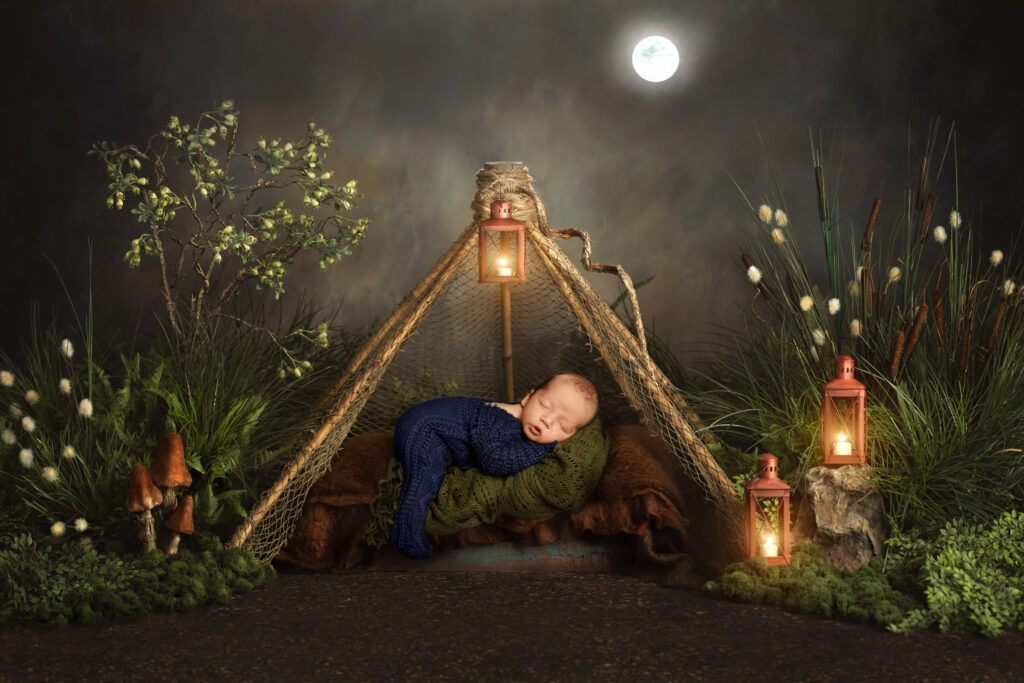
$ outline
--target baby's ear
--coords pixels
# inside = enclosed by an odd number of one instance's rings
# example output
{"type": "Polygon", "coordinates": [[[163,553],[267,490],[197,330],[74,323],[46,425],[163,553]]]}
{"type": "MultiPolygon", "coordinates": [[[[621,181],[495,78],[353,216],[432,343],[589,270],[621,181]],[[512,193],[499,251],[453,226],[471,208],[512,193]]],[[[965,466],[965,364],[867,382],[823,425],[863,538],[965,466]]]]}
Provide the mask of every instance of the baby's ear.
{"type": "Polygon", "coordinates": [[[520,405],[524,407],[526,407],[525,406],[527,402],[534,392],[535,391],[531,389],[529,393],[521,400],[520,405]]]}

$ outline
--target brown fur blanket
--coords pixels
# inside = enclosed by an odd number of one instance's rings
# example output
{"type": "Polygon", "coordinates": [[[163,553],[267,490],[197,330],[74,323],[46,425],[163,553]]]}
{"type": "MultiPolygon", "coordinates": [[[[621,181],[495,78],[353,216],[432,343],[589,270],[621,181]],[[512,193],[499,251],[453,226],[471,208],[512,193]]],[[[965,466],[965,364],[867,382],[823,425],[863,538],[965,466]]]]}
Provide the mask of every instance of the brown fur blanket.
{"type": "MultiPolygon", "coordinates": [[[[545,545],[567,535],[609,537],[630,534],[637,536],[639,549],[654,562],[673,563],[691,546],[687,515],[687,500],[703,502],[703,497],[683,475],[677,459],[663,444],[639,425],[622,425],[607,429],[611,444],[607,464],[599,484],[584,508],[576,514],[560,513],[541,520],[524,520],[505,517],[495,524],[485,524],[445,536],[428,535],[429,540],[438,548],[513,541],[530,545],[545,545]]],[[[329,472],[311,488],[297,525],[277,559],[306,569],[349,568],[366,555],[357,551],[364,540],[371,517],[370,506],[393,452],[391,433],[371,433],[350,438],[338,453],[329,472]]]]}

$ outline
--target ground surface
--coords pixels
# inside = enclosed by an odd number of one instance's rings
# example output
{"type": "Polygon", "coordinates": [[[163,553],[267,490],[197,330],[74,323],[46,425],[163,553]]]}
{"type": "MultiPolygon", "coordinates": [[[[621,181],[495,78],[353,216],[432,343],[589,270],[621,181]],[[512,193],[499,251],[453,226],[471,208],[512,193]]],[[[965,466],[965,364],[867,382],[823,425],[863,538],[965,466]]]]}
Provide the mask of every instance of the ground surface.
{"type": "Polygon", "coordinates": [[[691,678],[722,680],[1021,680],[1024,676],[1024,635],[1013,633],[996,640],[931,632],[896,635],[872,627],[715,600],[694,591],[667,587],[658,577],[587,573],[550,575],[474,572],[352,572],[341,574],[283,572],[264,588],[239,597],[227,605],[204,608],[188,614],[159,614],[139,622],[41,631],[23,630],[0,632],[0,681],[138,681],[475,680],[673,680],[691,678]]]}

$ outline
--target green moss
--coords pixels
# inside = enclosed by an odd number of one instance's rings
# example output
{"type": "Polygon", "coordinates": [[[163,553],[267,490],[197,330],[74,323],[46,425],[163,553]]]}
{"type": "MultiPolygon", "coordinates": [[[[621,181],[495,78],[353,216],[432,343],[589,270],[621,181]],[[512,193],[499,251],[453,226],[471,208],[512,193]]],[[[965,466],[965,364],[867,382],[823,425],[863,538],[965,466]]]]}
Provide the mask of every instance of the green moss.
{"type": "Polygon", "coordinates": [[[99,623],[120,619],[137,619],[156,611],[189,611],[211,602],[224,604],[235,594],[246,592],[263,585],[275,574],[272,568],[257,561],[248,550],[205,550],[201,555],[184,554],[170,559],[158,550],[136,557],[123,557],[84,550],[76,544],[37,543],[27,536],[20,536],[0,550],[0,625],[28,624],[61,625],[72,623],[99,623]]]}
{"type": "Polygon", "coordinates": [[[789,566],[766,566],[763,558],[756,558],[728,566],[719,580],[706,583],[705,590],[717,596],[733,600],[777,606],[791,611],[828,616],[837,616],[884,627],[902,619],[908,611],[916,606],[913,600],[893,589],[877,565],[869,565],[856,572],[838,570],[829,565],[823,552],[812,544],[805,543],[794,546],[789,566]]]}

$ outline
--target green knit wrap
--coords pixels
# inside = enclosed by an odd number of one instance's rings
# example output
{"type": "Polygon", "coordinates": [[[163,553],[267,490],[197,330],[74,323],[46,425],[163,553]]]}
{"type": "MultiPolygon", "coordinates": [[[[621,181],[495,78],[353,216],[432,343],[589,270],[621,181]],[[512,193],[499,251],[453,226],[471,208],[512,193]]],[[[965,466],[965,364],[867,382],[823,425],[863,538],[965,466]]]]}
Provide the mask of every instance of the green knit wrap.
{"type": "MultiPolygon", "coordinates": [[[[574,513],[582,509],[599,482],[607,460],[610,442],[599,420],[595,420],[567,440],[556,445],[553,451],[536,464],[506,477],[485,475],[475,468],[463,470],[450,466],[435,501],[430,508],[424,529],[427,534],[450,534],[485,523],[493,523],[504,515],[522,519],[542,519],[560,512],[574,513]]],[[[378,492],[372,503],[373,518],[366,536],[367,544],[372,547],[380,547],[389,542],[392,525],[402,487],[402,468],[392,457],[386,475],[378,484],[378,492]]]]}

